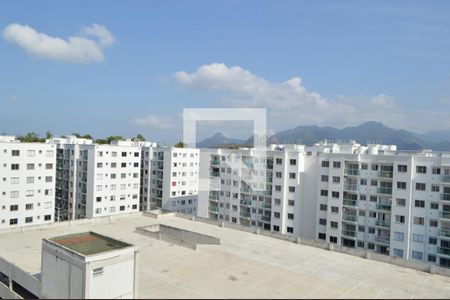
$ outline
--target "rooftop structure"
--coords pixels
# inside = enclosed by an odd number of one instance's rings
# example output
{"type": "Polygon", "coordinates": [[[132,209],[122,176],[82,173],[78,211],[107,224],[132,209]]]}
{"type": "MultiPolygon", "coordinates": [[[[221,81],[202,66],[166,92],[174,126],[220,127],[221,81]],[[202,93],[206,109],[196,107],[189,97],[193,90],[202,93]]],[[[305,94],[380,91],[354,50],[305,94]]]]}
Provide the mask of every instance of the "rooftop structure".
{"type": "MultiPolygon", "coordinates": [[[[84,220],[60,223],[41,227],[37,230],[30,228],[22,232],[13,232],[1,234],[0,255],[0,272],[8,274],[8,267],[13,269],[14,278],[22,287],[29,288],[24,279],[27,276],[34,279],[35,286],[38,286],[41,270],[41,247],[43,238],[91,231],[135,245],[139,250],[139,258],[136,262],[138,271],[138,282],[137,297],[150,298],[298,298],[306,297],[344,298],[381,298],[385,297],[402,298],[422,297],[427,298],[450,298],[450,278],[372,260],[365,259],[324,249],[293,243],[270,237],[177,217],[170,214],[152,218],[140,213],[130,215],[122,215],[84,220]],[[201,245],[197,251],[138,233],[135,228],[160,224],[219,238],[221,241],[220,245],[201,245]]],[[[3,297],[4,285],[0,282],[0,296],[3,297]]],[[[123,272],[121,278],[133,275],[123,272]]]]}

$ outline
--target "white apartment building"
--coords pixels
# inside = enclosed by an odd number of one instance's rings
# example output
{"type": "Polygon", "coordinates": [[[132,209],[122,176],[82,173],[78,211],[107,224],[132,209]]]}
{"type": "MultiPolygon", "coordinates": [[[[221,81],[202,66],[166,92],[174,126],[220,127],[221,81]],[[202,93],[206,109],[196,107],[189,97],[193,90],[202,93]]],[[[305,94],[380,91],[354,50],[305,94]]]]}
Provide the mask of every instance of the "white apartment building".
{"type": "Polygon", "coordinates": [[[52,223],[54,220],[54,212],[55,202],[54,198],[55,188],[56,146],[39,143],[22,143],[18,141],[12,136],[0,136],[0,229],[52,223]]]}
{"type": "Polygon", "coordinates": [[[222,220],[246,226],[258,227],[280,233],[301,236],[301,219],[303,190],[301,184],[304,175],[306,151],[304,146],[298,145],[290,145],[280,146],[272,145],[265,151],[243,148],[238,150],[224,149],[202,149],[200,179],[209,182],[209,189],[200,192],[200,204],[208,202],[207,217],[213,219],[222,220]]]}
{"type": "Polygon", "coordinates": [[[57,192],[56,197],[57,209],[56,214],[61,220],[98,217],[110,215],[134,212],[139,211],[140,175],[140,168],[141,152],[138,142],[126,141],[113,142],[109,145],[93,144],[92,140],[80,139],[71,137],[64,139],[59,138],[48,140],[48,144],[56,144],[58,149],[57,164],[57,192]]]}
{"type": "Polygon", "coordinates": [[[156,147],[153,145],[144,144],[141,148],[142,154],[142,165],[141,210],[147,210],[157,208],[189,214],[197,215],[198,202],[200,153],[199,149],[170,147],[156,147]]]}

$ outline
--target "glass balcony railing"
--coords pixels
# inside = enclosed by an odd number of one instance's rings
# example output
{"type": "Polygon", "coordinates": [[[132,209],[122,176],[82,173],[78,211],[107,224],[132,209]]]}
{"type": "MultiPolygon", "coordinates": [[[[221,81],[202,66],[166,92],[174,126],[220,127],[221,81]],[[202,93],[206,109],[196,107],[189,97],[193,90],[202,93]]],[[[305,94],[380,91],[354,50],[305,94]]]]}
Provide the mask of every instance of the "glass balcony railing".
{"type": "Polygon", "coordinates": [[[240,200],[240,204],[242,205],[251,206],[251,200],[240,200]]]}
{"type": "Polygon", "coordinates": [[[220,165],[220,161],[218,160],[211,160],[211,165],[220,165]]]}
{"type": "Polygon", "coordinates": [[[212,200],[218,201],[219,199],[219,195],[215,194],[217,195],[211,194],[213,195],[209,195],[209,199],[212,200]]]}
{"type": "Polygon", "coordinates": [[[358,189],[357,184],[344,184],[344,190],[355,191],[359,190],[358,189]]]}
{"type": "Polygon", "coordinates": [[[209,206],[209,211],[216,212],[218,212],[218,206],[209,206]]]}
{"type": "Polygon", "coordinates": [[[377,190],[378,193],[381,194],[387,194],[391,195],[392,193],[392,188],[386,187],[379,187],[377,190]]]}
{"type": "Polygon", "coordinates": [[[441,200],[450,201],[450,193],[441,193],[441,197],[440,198],[441,200]]]}
{"type": "Polygon", "coordinates": [[[450,239],[450,229],[440,229],[438,235],[438,236],[449,237],[450,239]]]}
{"type": "Polygon", "coordinates": [[[344,175],[347,176],[359,176],[360,172],[359,169],[344,169],[344,175]]]}
{"type": "Polygon", "coordinates": [[[379,171],[378,173],[378,177],[383,178],[393,178],[393,172],[391,171],[379,171]]]}
{"type": "Polygon", "coordinates": [[[445,255],[450,256],[450,248],[444,247],[438,247],[438,253],[441,254],[445,255]]]}
{"type": "Polygon", "coordinates": [[[343,214],[342,220],[343,219],[345,221],[357,222],[357,215],[347,214],[343,214]]]}
{"type": "Polygon", "coordinates": [[[439,213],[439,217],[442,218],[446,219],[450,219],[450,212],[444,211],[440,212],[439,213]]]}
{"type": "Polygon", "coordinates": [[[353,237],[356,237],[356,231],[352,230],[348,230],[344,229],[342,231],[342,235],[353,237]]]}
{"type": "Polygon", "coordinates": [[[261,216],[261,220],[266,222],[270,222],[271,219],[270,216],[261,216]]]}
{"type": "Polygon", "coordinates": [[[251,216],[251,214],[246,212],[241,212],[240,215],[241,218],[250,218],[251,216]]]}
{"type": "Polygon", "coordinates": [[[261,207],[267,209],[271,209],[271,204],[269,203],[263,203],[262,202],[261,207]]]}
{"type": "Polygon", "coordinates": [[[382,227],[390,228],[390,221],[386,220],[376,220],[376,225],[382,227]]]}
{"type": "Polygon", "coordinates": [[[450,175],[443,175],[442,178],[442,182],[450,182],[450,175]]]}
{"type": "Polygon", "coordinates": [[[355,207],[357,206],[357,200],[347,199],[344,198],[343,203],[343,205],[355,207]]]}
{"type": "Polygon", "coordinates": [[[220,176],[220,172],[210,172],[210,176],[213,177],[219,177],[220,176]]]}
{"type": "Polygon", "coordinates": [[[390,239],[389,237],[381,236],[376,236],[375,239],[375,241],[381,243],[385,244],[389,244],[390,243],[390,239]]]}
{"type": "Polygon", "coordinates": [[[391,203],[377,203],[377,209],[382,210],[391,210],[391,203]]]}

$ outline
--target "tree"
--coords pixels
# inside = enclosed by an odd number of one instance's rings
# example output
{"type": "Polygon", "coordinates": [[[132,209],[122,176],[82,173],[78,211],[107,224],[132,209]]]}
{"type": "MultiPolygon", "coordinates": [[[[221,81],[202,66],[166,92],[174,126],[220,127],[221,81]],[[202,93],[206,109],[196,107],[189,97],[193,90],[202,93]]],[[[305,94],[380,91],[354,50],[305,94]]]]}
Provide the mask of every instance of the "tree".
{"type": "Polygon", "coordinates": [[[49,131],[46,131],[46,139],[50,139],[53,138],[54,135],[50,132],[52,131],[47,130],[49,131]]]}
{"type": "Polygon", "coordinates": [[[185,148],[186,144],[184,144],[184,143],[180,141],[180,143],[179,141],[176,145],[175,143],[175,147],[180,148],[185,148]]]}
{"type": "Polygon", "coordinates": [[[22,142],[26,142],[30,143],[37,142],[42,142],[42,139],[39,138],[38,134],[37,134],[34,132],[30,132],[23,136],[18,136],[18,140],[22,142]]]}
{"type": "Polygon", "coordinates": [[[145,137],[141,134],[137,134],[137,136],[133,139],[136,141],[145,141],[145,137]]]}
{"type": "Polygon", "coordinates": [[[115,135],[117,136],[109,136],[104,139],[97,139],[96,138],[95,143],[102,144],[110,144],[112,140],[113,141],[116,141],[123,140],[123,137],[121,136],[115,135]]]}

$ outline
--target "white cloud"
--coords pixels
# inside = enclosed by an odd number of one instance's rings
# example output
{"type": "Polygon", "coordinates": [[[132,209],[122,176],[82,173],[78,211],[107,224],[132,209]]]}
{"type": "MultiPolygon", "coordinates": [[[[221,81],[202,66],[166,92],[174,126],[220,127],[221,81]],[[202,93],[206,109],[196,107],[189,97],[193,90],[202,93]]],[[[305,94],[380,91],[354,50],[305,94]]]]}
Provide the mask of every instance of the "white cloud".
{"type": "Polygon", "coordinates": [[[83,27],[81,36],[72,36],[66,39],[50,36],[44,33],[40,33],[30,26],[14,23],[9,25],[4,29],[3,34],[4,39],[11,43],[16,44],[23,49],[29,54],[38,57],[59,61],[75,63],[81,63],[102,62],[104,58],[103,48],[112,45],[115,40],[114,36],[109,32],[105,26],[94,24],[88,27],[83,27]],[[98,41],[93,39],[87,37],[93,37],[98,39],[98,41]]]}
{"type": "Polygon", "coordinates": [[[294,77],[280,83],[271,82],[250,72],[238,66],[229,67],[221,63],[215,63],[207,65],[203,65],[191,73],[181,71],[174,74],[174,78],[182,85],[195,89],[218,92],[221,96],[218,104],[225,106],[248,107],[263,107],[268,108],[269,126],[276,130],[284,129],[301,124],[309,124],[340,127],[357,125],[363,122],[373,120],[382,122],[389,126],[412,130],[424,130],[429,129],[442,124],[437,124],[435,120],[426,117],[434,114],[423,115],[419,110],[414,111],[410,109],[397,105],[397,101],[391,96],[381,93],[374,96],[367,96],[351,97],[339,95],[334,99],[327,99],[318,93],[307,90],[300,77],[294,77]],[[412,116],[418,116],[426,122],[419,123],[412,116]]]}
{"type": "Polygon", "coordinates": [[[156,128],[163,129],[175,128],[176,126],[176,121],[173,117],[167,116],[148,115],[148,116],[137,118],[131,120],[131,123],[139,126],[156,128]]]}

